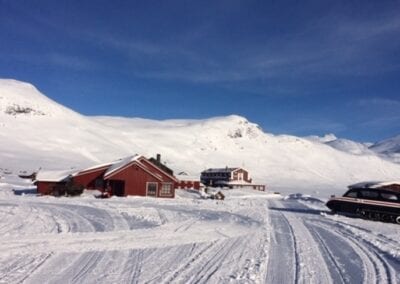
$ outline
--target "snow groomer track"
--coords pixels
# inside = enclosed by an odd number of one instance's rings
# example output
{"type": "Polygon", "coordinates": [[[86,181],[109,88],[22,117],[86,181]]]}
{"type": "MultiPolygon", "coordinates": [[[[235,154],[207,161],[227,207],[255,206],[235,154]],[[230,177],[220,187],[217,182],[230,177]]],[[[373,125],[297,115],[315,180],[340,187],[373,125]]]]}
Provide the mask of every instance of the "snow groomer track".
{"type": "Polygon", "coordinates": [[[107,200],[99,200],[92,198],[61,198],[6,195],[0,199],[0,233],[2,237],[0,244],[0,283],[322,283],[400,283],[400,226],[326,214],[322,201],[304,198],[300,195],[283,199],[259,192],[228,191],[226,201],[201,200],[196,196],[185,193],[174,200],[159,200],[148,198],[114,198],[107,200]]]}

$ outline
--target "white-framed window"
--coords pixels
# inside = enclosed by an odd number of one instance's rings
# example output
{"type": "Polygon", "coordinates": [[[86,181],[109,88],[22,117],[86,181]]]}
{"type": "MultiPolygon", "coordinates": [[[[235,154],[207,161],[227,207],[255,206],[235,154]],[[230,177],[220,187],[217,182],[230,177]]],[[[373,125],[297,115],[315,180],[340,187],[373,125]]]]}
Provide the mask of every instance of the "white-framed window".
{"type": "Polygon", "coordinates": [[[157,182],[148,182],[147,185],[147,196],[151,196],[155,197],[157,196],[157,192],[158,184],[157,182]]]}
{"type": "Polygon", "coordinates": [[[174,193],[172,191],[173,189],[173,184],[171,183],[162,183],[161,191],[160,192],[160,196],[170,196],[174,193]]]}

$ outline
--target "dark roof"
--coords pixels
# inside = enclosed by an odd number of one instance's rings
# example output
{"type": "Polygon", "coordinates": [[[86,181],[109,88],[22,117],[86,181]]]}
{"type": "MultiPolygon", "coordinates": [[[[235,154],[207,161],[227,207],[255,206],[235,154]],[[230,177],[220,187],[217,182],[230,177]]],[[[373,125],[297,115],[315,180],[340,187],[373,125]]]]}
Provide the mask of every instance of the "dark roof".
{"type": "Polygon", "coordinates": [[[360,183],[353,185],[349,186],[349,189],[360,190],[366,189],[383,190],[390,191],[398,193],[400,193],[400,183],[398,182],[366,182],[364,183],[360,183]]]}
{"type": "Polygon", "coordinates": [[[173,176],[173,170],[168,167],[164,164],[155,158],[151,157],[153,158],[148,159],[148,161],[152,163],[154,165],[170,175],[173,176]]]}
{"type": "Polygon", "coordinates": [[[202,172],[203,173],[229,173],[238,169],[239,169],[238,167],[234,168],[230,168],[226,167],[227,168],[210,168],[202,172]]]}

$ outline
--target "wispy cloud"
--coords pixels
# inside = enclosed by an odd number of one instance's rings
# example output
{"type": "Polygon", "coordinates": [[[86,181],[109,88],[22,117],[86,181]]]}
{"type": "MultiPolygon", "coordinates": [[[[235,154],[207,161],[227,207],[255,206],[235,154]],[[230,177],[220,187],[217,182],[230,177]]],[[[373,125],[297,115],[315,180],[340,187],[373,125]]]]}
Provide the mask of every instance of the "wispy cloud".
{"type": "Polygon", "coordinates": [[[382,108],[388,110],[394,110],[398,111],[400,108],[400,100],[390,99],[386,98],[372,97],[374,98],[362,99],[358,100],[356,103],[359,107],[374,108],[374,109],[378,108],[382,111],[382,108]]]}
{"type": "Polygon", "coordinates": [[[8,53],[5,57],[0,59],[5,62],[19,62],[26,63],[30,64],[34,66],[52,66],[60,68],[69,69],[76,71],[80,71],[95,70],[102,67],[96,62],[85,57],[79,56],[60,53],[56,53],[52,52],[53,53],[8,53]]]}
{"type": "MultiPolygon", "coordinates": [[[[294,78],[298,81],[311,80],[316,76],[369,76],[400,69],[400,61],[390,59],[391,55],[395,54],[400,47],[400,12],[385,11],[373,18],[369,17],[359,18],[340,17],[337,13],[316,18],[295,31],[263,37],[249,38],[245,41],[218,41],[218,34],[213,33],[215,29],[213,22],[191,23],[190,32],[177,34],[170,37],[148,37],[129,32],[123,33],[113,33],[112,29],[89,27],[78,27],[71,25],[64,25],[46,18],[40,13],[29,15],[29,18],[39,25],[46,26],[53,30],[66,35],[77,42],[91,45],[98,50],[111,50],[123,57],[131,68],[131,73],[138,77],[199,83],[220,83],[250,81],[266,81],[270,83],[278,79],[294,78]]],[[[61,57],[63,52],[59,52],[59,59],[56,55],[53,59],[53,63],[76,68],[85,66],[78,60],[68,59],[68,52],[61,57]]],[[[236,9],[243,4],[238,0],[236,9]]],[[[17,5],[19,10],[24,11],[22,5],[17,5]]],[[[33,31],[34,37],[39,35],[33,31]]]]}
{"type": "Polygon", "coordinates": [[[353,107],[355,115],[357,115],[360,119],[357,126],[365,128],[384,129],[391,128],[389,129],[397,128],[399,132],[400,128],[397,126],[400,125],[400,115],[399,111],[400,107],[400,100],[385,98],[373,97],[375,98],[361,99],[349,105],[351,107],[353,107]]]}
{"type": "Polygon", "coordinates": [[[218,52],[214,54],[208,50],[201,50],[192,44],[184,45],[173,43],[164,44],[155,42],[151,43],[138,40],[115,38],[108,36],[101,36],[100,43],[112,46],[131,58],[149,55],[154,63],[160,68],[145,70],[137,75],[151,78],[188,81],[200,83],[210,83],[236,81],[245,81],[291,77],[304,78],[314,75],[368,76],[399,69],[400,64],[387,58],[396,48],[400,47],[400,15],[391,15],[379,20],[344,20],[337,24],[334,18],[322,21],[318,28],[300,31],[296,34],[274,38],[267,42],[250,42],[243,46],[234,47],[225,45],[220,47],[224,51],[223,56],[218,52]]]}
{"type": "Polygon", "coordinates": [[[98,64],[93,61],[89,60],[88,58],[80,57],[74,55],[70,55],[58,53],[52,53],[45,55],[45,60],[46,60],[51,64],[66,68],[77,70],[91,70],[96,69],[98,68],[98,64]]]}
{"type": "Polygon", "coordinates": [[[283,131],[300,135],[321,134],[334,133],[336,134],[347,130],[347,126],[343,123],[331,120],[327,118],[317,118],[319,119],[311,118],[296,118],[298,119],[288,121],[283,123],[281,127],[283,131]]]}
{"type": "MultiPolygon", "coordinates": [[[[383,114],[383,115],[372,118],[374,119],[369,119],[359,124],[361,127],[372,128],[381,128],[379,129],[393,128],[394,125],[399,125],[400,123],[400,115],[387,114],[383,114]]],[[[399,131],[399,129],[396,130],[399,131]]]]}

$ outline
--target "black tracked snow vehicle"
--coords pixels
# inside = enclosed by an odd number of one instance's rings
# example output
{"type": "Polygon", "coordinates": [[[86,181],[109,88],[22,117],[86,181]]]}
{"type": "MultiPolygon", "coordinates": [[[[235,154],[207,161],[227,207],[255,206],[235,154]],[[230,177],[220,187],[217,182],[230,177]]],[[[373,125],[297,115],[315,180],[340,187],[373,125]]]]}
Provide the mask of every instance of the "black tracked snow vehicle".
{"type": "Polygon", "coordinates": [[[349,190],[341,197],[332,196],[326,205],[334,213],[340,213],[378,221],[389,222],[400,224],[400,182],[365,182],[348,186],[349,190]]]}

